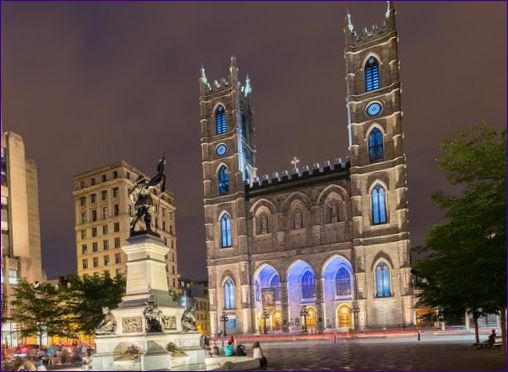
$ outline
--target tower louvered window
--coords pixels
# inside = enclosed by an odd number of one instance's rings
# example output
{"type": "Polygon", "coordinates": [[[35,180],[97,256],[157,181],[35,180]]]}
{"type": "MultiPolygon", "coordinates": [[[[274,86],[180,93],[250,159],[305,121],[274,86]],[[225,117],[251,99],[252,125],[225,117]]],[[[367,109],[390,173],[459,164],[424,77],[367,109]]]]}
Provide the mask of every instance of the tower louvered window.
{"type": "Polygon", "coordinates": [[[380,87],[379,65],[378,62],[374,57],[370,57],[367,62],[365,66],[365,88],[366,92],[367,92],[381,88],[380,87]]]}
{"type": "Polygon", "coordinates": [[[215,113],[216,133],[218,135],[222,134],[226,132],[227,126],[226,113],[224,107],[221,105],[219,105],[216,110],[215,113]]]}
{"type": "Polygon", "coordinates": [[[368,144],[369,152],[369,160],[371,164],[378,161],[383,160],[383,137],[382,132],[377,128],[375,128],[370,132],[368,144]]]}

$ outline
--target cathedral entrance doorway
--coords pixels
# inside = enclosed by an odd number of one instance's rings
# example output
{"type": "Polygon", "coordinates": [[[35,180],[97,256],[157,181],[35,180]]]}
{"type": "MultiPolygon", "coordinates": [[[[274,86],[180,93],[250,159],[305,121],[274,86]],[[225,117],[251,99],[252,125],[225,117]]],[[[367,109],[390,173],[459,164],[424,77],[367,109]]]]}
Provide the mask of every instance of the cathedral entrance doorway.
{"type": "MultiPolygon", "coordinates": [[[[317,323],[317,312],[315,308],[311,306],[306,306],[307,316],[306,315],[306,320],[307,330],[310,332],[315,331],[317,323]]],[[[305,319],[302,319],[302,324],[304,320],[305,319]]]]}
{"type": "Polygon", "coordinates": [[[275,310],[272,314],[272,327],[273,331],[281,331],[282,329],[282,312],[279,310],[275,310]]]}
{"type": "Polygon", "coordinates": [[[352,323],[351,310],[349,306],[344,304],[338,307],[337,311],[338,327],[341,328],[352,328],[352,323]]]}

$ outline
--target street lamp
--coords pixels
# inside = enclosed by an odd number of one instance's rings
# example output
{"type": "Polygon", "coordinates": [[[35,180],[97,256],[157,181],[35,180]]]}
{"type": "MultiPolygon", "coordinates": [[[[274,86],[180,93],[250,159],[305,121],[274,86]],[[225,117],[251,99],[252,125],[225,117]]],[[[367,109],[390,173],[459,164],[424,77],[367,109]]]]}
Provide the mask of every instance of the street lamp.
{"type": "Polygon", "coordinates": [[[358,314],[360,311],[360,310],[355,300],[354,302],[353,300],[352,305],[350,311],[353,315],[354,323],[354,330],[356,331],[358,328],[358,314]]]}
{"type": "Polygon", "coordinates": [[[270,316],[270,314],[265,310],[263,310],[263,315],[262,313],[263,319],[263,328],[264,334],[267,334],[267,328],[266,324],[267,320],[270,316]]]}
{"type": "Polygon", "coordinates": [[[227,336],[226,328],[226,324],[228,321],[228,317],[226,313],[224,311],[219,319],[223,322],[223,332],[224,336],[227,336]]]}
{"type": "Polygon", "coordinates": [[[307,333],[307,317],[309,314],[306,307],[305,306],[301,308],[300,315],[301,316],[304,318],[304,333],[307,333]]]}

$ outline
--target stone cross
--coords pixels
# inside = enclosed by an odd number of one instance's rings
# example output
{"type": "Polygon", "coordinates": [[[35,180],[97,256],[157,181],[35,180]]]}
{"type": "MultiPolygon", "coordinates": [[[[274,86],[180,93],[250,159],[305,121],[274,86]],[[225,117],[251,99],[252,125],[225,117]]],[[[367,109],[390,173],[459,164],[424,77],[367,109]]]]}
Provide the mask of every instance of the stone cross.
{"type": "Polygon", "coordinates": [[[296,157],[296,156],[291,160],[291,164],[293,165],[295,171],[298,172],[297,164],[300,162],[296,157]]]}

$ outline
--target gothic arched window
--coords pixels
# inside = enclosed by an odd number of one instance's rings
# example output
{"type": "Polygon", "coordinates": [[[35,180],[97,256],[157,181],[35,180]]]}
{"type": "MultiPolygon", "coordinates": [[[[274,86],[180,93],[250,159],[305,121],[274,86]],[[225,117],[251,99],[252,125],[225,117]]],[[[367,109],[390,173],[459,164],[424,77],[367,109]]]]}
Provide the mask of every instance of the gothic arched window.
{"type": "Polygon", "coordinates": [[[219,194],[224,194],[229,192],[229,173],[227,167],[223,165],[224,166],[221,166],[218,172],[218,188],[219,194]]]}
{"type": "Polygon", "coordinates": [[[351,279],[348,271],[343,267],[337,271],[336,278],[336,294],[339,296],[346,296],[351,295],[351,279]]]}
{"type": "Polygon", "coordinates": [[[310,271],[306,271],[302,278],[302,297],[303,299],[314,298],[315,296],[315,281],[314,274],[310,271]]]}
{"type": "Polygon", "coordinates": [[[369,156],[369,162],[372,163],[383,160],[383,137],[382,133],[378,128],[374,128],[370,133],[368,142],[369,156]]]}
{"type": "Polygon", "coordinates": [[[365,67],[365,88],[366,92],[372,91],[380,88],[379,65],[375,57],[370,57],[367,61],[365,67]]]}
{"type": "Polygon", "coordinates": [[[391,297],[390,276],[390,271],[388,265],[384,261],[380,261],[376,267],[376,297],[391,297]]]}
{"type": "Polygon", "coordinates": [[[232,245],[231,228],[231,219],[228,214],[224,214],[221,219],[220,221],[221,229],[221,244],[222,248],[229,247],[233,246],[232,245]]]}
{"type": "Polygon", "coordinates": [[[275,275],[272,279],[270,283],[270,287],[274,288],[275,295],[275,299],[276,301],[280,301],[280,280],[279,275],[275,275]]]}
{"type": "Polygon", "coordinates": [[[235,288],[233,283],[231,279],[227,279],[225,283],[224,284],[224,308],[227,309],[234,309],[235,305],[235,288]]]}
{"type": "Polygon", "coordinates": [[[383,224],[387,222],[386,203],[385,196],[385,192],[384,188],[380,185],[376,184],[371,193],[372,223],[375,225],[379,224],[383,224]]]}
{"type": "Polygon", "coordinates": [[[224,108],[224,106],[220,105],[216,108],[215,113],[216,133],[217,135],[225,133],[227,128],[226,112],[224,108]]]}

